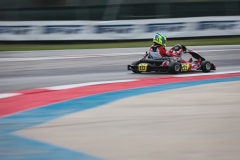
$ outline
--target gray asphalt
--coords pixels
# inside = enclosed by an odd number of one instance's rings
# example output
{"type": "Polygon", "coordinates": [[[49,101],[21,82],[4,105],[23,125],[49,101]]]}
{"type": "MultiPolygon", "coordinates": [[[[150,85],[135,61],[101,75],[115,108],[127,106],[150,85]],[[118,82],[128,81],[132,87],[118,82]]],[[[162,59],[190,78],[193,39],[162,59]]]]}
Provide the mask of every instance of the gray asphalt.
{"type": "MultiPolygon", "coordinates": [[[[36,88],[42,88],[61,85],[110,80],[119,80],[137,78],[160,76],[167,75],[163,73],[156,73],[134,74],[132,72],[127,70],[127,65],[142,57],[148,47],[143,48],[104,49],[70,50],[44,51],[31,51],[9,52],[0,52],[0,93],[15,92],[20,90],[24,90],[36,88]],[[102,54],[114,55],[117,53],[129,53],[128,55],[108,56],[79,58],[79,56],[97,55],[102,54]],[[52,57],[66,57],[69,56],[75,56],[77,58],[57,59],[49,59],[52,57]],[[30,60],[27,58],[45,58],[45,60],[30,60]]],[[[195,50],[206,59],[216,64],[218,68],[216,72],[240,70],[240,45],[233,45],[229,46],[193,46],[187,47],[195,50]]],[[[182,58],[189,59],[189,55],[184,55],[182,58]]]]}

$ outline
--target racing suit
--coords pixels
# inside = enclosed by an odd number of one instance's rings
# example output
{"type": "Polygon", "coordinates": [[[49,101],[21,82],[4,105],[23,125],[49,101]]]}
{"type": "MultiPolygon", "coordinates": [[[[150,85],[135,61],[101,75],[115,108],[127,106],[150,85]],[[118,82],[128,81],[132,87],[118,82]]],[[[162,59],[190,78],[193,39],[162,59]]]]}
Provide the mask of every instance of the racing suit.
{"type": "Polygon", "coordinates": [[[149,50],[149,52],[153,59],[155,59],[167,57],[171,57],[180,56],[183,50],[181,49],[183,48],[180,48],[177,50],[172,49],[174,48],[174,47],[167,51],[168,50],[164,49],[166,48],[160,45],[152,45],[149,50]]]}

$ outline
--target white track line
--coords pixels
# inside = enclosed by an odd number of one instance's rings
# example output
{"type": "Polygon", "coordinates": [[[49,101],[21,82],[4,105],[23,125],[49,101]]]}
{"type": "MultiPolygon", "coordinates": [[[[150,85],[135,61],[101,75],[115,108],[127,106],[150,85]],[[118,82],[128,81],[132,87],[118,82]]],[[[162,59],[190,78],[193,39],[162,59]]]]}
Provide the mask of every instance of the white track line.
{"type": "Polygon", "coordinates": [[[5,62],[3,61],[8,61],[9,63],[9,61],[13,62],[18,61],[34,61],[49,60],[53,60],[70,59],[78,59],[98,57],[111,57],[116,56],[133,55],[142,55],[145,53],[141,52],[133,52],[131,53],[117,53],[101,54],[96,54],[80,55],[75,55],[61,56],[45,57],[41,57],[25,58],[0,58],[0,61],[5,62]]]}
{"type": "Polygon", "coordinates": [[[93,82],[84,83],[76,84],[65,85],[50,87],[44,88],[42,89],[57,90],[61,90],[74,88],[78,87],[89,86],[95,85],[106,84],[113,83],[128,82],[137,81],[137,79],[130,79],[128,80],[121,80],[109,81],[93,82]]]}
{"type": "MultiPolygon", "coordinates": [[[[142,55],[145,53],[143,52],[130,52],[128,53],[115,53],[99,54],[95,54],[77,55],[60,56],[44,57],[39,57],[21,58],[0,58],[0,61],[4,62],[9,61],[13,62],[18,61],[36,61],[49,60],[53,60],[70,59],[78,59],[98,57],[112,57],[116,56],[133,55],[142,55]]],[[[240,49],[223,49],[219,50],[199,50],[196,52],[211,52],[228,51],[233,51],[240,50],[240,49]]]]}
{"type": "MultiPolygon", "coordinates": [[[[54,90],[62,90],[74,88],[86,86],[98,85],[105,84],[113,83],[128,82],[138,81],[138,79],[130,79],[126,80],[122,80],[108,81],[92,82],[84,83],[76,84],[72,84],[66,85],[56,86],[44,88],[35,88],[37,89],[54,90]]],[[[6,93],[0,94],[0,99],[7,98],[20,95],[23,95],[23,93],[21,93],[21,91],[18,93],[6,93]]],[[[24,92],[23,90],[22,92],[24,92]]]]}
{"type": "Polygon", "coordinates": [[[240,49],[222,49],[218,50],[200,50],[196,52],[213,52],[226,51],[233,51],[240,50],[240,49]]]}
{"type": "Polygon", "coordinates": [[[191,74],[185,75],[176,75],[173,77],[184,77],[199,76],[212,75],[216,75],[229,74],[236,73],[240,73],[240,69],[239,71],[232,71],[220,72],[216,72],[202,73],[191,74]]]}
{"type": "Polygon", "coordinates": [[[21,93],[3,93],[5,94],[0,94],[0,99],[7,98],[15,96],[22,95],[21,93]]]}

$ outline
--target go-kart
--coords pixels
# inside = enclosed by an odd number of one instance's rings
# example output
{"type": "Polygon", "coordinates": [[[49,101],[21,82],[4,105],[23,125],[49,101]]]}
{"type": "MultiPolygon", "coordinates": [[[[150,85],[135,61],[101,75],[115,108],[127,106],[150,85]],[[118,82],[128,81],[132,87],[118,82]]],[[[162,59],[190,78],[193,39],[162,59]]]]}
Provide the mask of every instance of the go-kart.
{"type": "Polygon", "coordinates": [[[208,61],[207,61],[195,51],[191,49],[187,49],[184,45],[177,45],[175,46],[168,51],[173,52],[179,52],[178,56],[172,57],[157,58],[157,59],[153,58],[152,53],[148,52],[143,56],[145,57],[138,60],[139,61],[134,61],[132,64],[127,66],[128,70],[132,70],[135,73],[150,72],[154,71],[155,72],[168,72],[174,74],[176,74],[182,72],[201,71],[206,73],[211,71],[212,70],[216,70],[216,65],[208,61]],[[192,57],[196,59],[196,61],[193,61],[191,57],[188,61],[183,60],[182,57],[182,53],[186,54],[190,54],[192,57]]]}

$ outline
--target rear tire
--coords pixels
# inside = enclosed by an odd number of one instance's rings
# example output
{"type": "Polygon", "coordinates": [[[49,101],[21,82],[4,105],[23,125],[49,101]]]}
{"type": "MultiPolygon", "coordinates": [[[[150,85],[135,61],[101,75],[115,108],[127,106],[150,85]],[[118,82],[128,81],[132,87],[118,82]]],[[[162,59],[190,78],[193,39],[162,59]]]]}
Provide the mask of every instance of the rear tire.
{"type": "Polygon", "coordinates": [[[202,72],[203,72],[207,73],[211,71],[212,65],[209,61],[205,61],[201,64],[201,68],[202,72]]]}
{"type": "Polygon", "coordinates": [[[175,63],[170,63],[169,66],[169,73],[176,74],[180,72],[181,70],[181,64],[177,62],[173,62],[175,63]]]}

